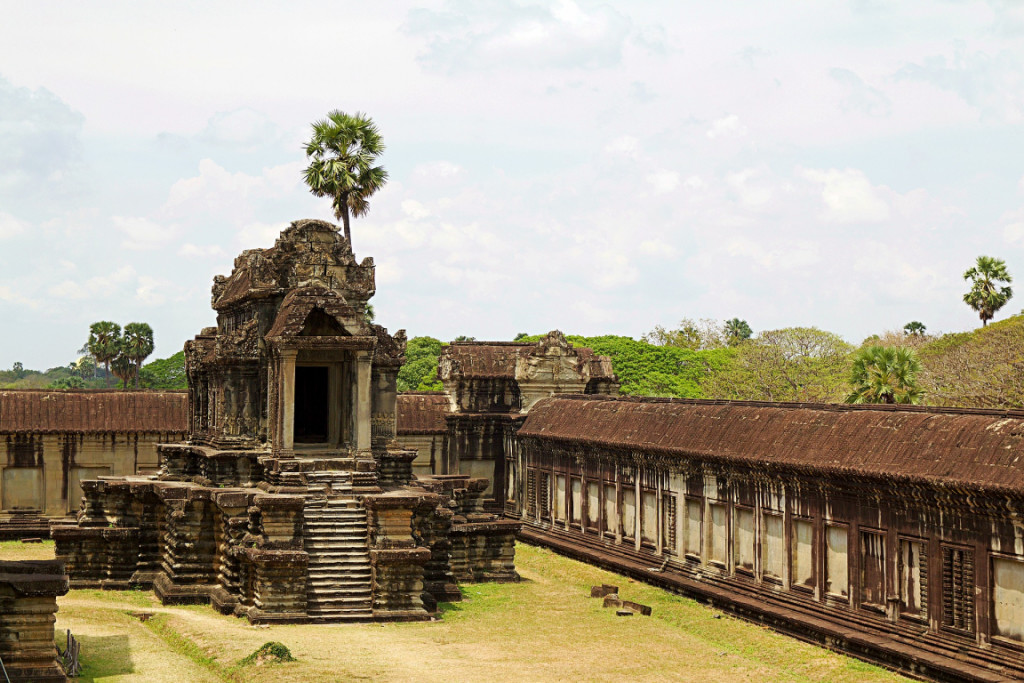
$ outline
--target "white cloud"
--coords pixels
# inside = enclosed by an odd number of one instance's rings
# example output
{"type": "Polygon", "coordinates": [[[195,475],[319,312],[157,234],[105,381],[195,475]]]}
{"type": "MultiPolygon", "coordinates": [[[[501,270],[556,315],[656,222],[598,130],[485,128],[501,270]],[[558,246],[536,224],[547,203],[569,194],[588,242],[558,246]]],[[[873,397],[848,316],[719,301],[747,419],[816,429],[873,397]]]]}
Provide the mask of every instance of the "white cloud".
{"type": "Polygon", "coordinates": [[[448,161],[441,160],[417,165],[413,170],[413,176],[419,179],[444,180],[456,178],[462,174],[463,170],[461,166],[448,161]]]}
{"type": "Polygon", "coordinates": [[[126,284],[136,279],[136,270],[131,266],[124,266],[107,275],[92,277],[80,282],[68,279],[49,287],[47,291],[50,296],[59,299],[77,300],[109,298],[114,295],[126,284]]]}
{"type": "Polygon", "coordinates": [[[239,230],[236,235],[236,242],[247,249],[260,247],[264,248],[272,246],[281,233],[288,225],[287,223],[281,223],[271,224],[255,222],[246,225],[239,230]]]}
{"type": "Polygon", "coordinates": [[[839,223],[872,223],[886,221],[890,216],[890,206],[879,194],[862,171],[855,169],[836,170],[803,169],[800,174],[805,179],[822,186],[821,198],[825,206],[824,219],[839,223]]]}
{"type": "Polygon", "coordinates": [[[166,207],[172,209],[183,207],[192,210],[207,208],[217,208],[227,199],[246,199],[267,186],[262,178],[239,172],[231,173],[211,159],[207,158],[200,161],[198,167],[199,175],[182,179],[174,183],[170,189],[166,207]]]}
{"type": "Polygon", "coordinates": [[[543,4],[523,4],[500,0],[486,5],[449,2],[443,11],[416,9],[411,12],[406,28],[409,33],[426,41],[425,49],[419,55],[420,63],[430,69],[452,73],[463,71],[535,68],[577,68],[592,69],[612,66],[620,62],[625,41],[631,30],[630,19],[607,5],[582,7],[572,0],[559,0],[543,4]]]}
{"type": "Polygon", "coordinates": [[[176,235],[177,229],[164,227],[144,217],[131,217],[113,216],[112,221],[116,227],[124,236],[121,246],[126,249],[133,250],[150,250],[158,248],[170,242],[176,235]]]}
{"type": "Polygon", "coordinates": [[[56,95],[45,88],[32,89],[18,87],[0,76],[0,198],[6,208],[23,204],[27,208],[44,196],[49,207],[73,194],[78,184],[70,175],[80,167],[82,148],[80,136],[84,117],[56,95]]]}
{"type": "Polygon", "coordinates": [[[418,201],[411,199],[402,201],[401,208],[406,215],[415,220],[423,219],[431,215],[431,211],[423,204],[418,201]]]}
{"type": "Polygon", "coordinates": [[[770,180],[766,178],[767,173],[764,169],[748,168],[726,175],[727,184],[737,197],[742,205],[748,208],[757,209],[769,204],[773,200],[774,192],[770,180]]]}
{"type": "Polygon", "coordinates": [[[24,233],[28,231],[30,226],[27,222],[23,221],[8,213],[0,211],[0,239],[7,239],[24,233]]]}
{"type": "Polygon", "coordinates": [[[676,257],[678,252],[675,247],[659,239],[650,239],[641,241],[638,246],[638,251],[642,254],[649,257],[656,257],[670,259],[676,257]]]}
{"type": "Polygon", "coordinates": [[[135,292],[135,298],[144,304],[153,306],[157,306],[166,302],[167,298],[164,292],[167,282],[148,276],[140,276],[138,279],[138,285],[135,292]]]}
{"type": "Polygon", "coordinates": [[[208,258],[221,257],[227,254],[220,245],[197,245],[190,243],[185,243],[178,250],[178,255],[189,258],[208,258]]]}
{"type": "Polygon", "coordinates": [[[966,102],[980,111],[983,117],[1010,122],[1019,122],[1024,116],[1024,68],[1019,50],[999,49],[992,51],[969,51],[963,42],[959,42],[952,55],[935,55],[926,57],[919,62],[906,65],[896,73],[897,80],[911,80],[927,83],[939,89],[953,92],[966,102]]]}
{"type": "Polygon", "coordinates": [[[655,193],[662,194],[671,192],[679,186],[680,182],[680,174],[677,172],[663,169],[655,172],[647,176],[647,181],[654,189],[655,193]]]}
{"type": "Polygon", "coordinates": [[[710,139],[736,137],[741,137],[747,134],[747,127],[741,123],[739,118],[736,114],[731,114],[713,121],[711,126],[705,133],[706,137],[710,139]]]}
{"type": "Polygon", "coordinates": [[[604,149],[605,152],[613,155],[620,155],[628,157],[635,158],[639,155],[640,147],[639,140],[635,137],[626,135],[614,139],[607,143],[604,149]]]}
{"type": "Polygon", "coordinates": [[[40,304],[37,300],[31,298],[23,295],[8,286],[0,286],[0,301],[21,305],[31,308],[38,308],[40,304]]]}
{"type": "Polygon", "coordinates": [[[280,128],[262,113],[247,107],[225,112],[219,112],[210,118],[205,129],[199,136],[201,140],[219,145],[244,149],[250,149],[276,142],[281,136],[280,128]]]}
{"type": "Polygon", "coordinates": [[[783,245],[774,244],[770,249],[750,239],[738,237],[727,242],[726,250],[731,256],[739,257],[754,263],[763,268],[771,270],[775,269],[783,271],[806,267],[817,263],[821,260],[817,244],[807,241],[798,241],[783,245]]]}

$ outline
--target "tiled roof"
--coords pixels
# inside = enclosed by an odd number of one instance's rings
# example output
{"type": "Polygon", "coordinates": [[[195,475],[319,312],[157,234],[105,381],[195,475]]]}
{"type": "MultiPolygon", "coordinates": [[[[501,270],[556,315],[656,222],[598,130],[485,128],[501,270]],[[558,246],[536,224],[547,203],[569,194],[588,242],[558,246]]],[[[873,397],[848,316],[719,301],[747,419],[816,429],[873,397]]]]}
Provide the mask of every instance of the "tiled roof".
{"type": "Polygon", "coordinates": [[[592,397],[575,395],[547,398],[534,405],[518,435],[588,445],[599,445],[707,459],[815,470],[824,473],[893,477],[1024,493],[1024,412],[900,406],[862,406],[592,397]]]}
{"type": "Polygon", "coordinates": [[[4,390],[0,392],[0,433],[57,432],[150,432],[183,433],[188,432],[187,392],[4,390]]]}

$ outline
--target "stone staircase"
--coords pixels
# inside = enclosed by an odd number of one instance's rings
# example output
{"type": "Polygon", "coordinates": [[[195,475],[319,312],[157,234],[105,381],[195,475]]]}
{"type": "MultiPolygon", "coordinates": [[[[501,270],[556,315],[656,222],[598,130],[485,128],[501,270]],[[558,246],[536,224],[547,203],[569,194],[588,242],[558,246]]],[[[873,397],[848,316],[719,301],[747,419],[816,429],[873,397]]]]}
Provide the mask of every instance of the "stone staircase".
{"type": "Polygon", "coordinates": [[[329,496],[352,495],[353,475],[352,471],[338,470],[326,470],[322,471],[301,472],[301,480],[310,492],[322,491],[329,496]]]}
{"type": "Polygon", "coordinates": [[[371,571],[368,547],[366,510],[353,498],[321,498],[306,501],[304,512],[304,549],[308,555],[307,612],[314,621],[372,620],[372,602],[371,571]]]}

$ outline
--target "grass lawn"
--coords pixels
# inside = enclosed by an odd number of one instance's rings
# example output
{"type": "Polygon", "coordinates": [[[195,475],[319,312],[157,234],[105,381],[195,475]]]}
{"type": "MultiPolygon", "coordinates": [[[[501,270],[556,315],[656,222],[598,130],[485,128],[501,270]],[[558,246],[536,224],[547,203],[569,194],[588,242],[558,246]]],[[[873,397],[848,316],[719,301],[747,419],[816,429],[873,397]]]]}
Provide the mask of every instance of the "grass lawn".
{"type": "MultiPolygon", "coordinates": [[[[255,682],[379,680],[411,681],[552,680],[620,681],[626,680],[743,681],[890,681],[905,680],[880,668],[773,633],[768,629],[737,620],[698,603],[532,546],[517,546],[517,565],[525,580],[518,584],[480,584],[463,586],[464,602],[443,605],[442,621],[401,624],[306,625],[255,627],[243,620],[219,615],[207,606],[163,607],[147,592],[78,590],[58,599],[58,642],[63,643],[63,629],[69,628],[80,639],[86,672],[80,681],[251,681],[255,682]],[[621,597],[653,606],[652,617],[619,617],[588,596],[591,584],[618,584],[621,597]],[[279,641],[291,650],[296,662],[255,665],[238,663],[268,641],[279,641]],[[138,613],[154,614],[142,622],[138,613]]],[[[0,543],[2,559],[43,559],[53,556],[53,543],[40,544],[0,543]]]]}

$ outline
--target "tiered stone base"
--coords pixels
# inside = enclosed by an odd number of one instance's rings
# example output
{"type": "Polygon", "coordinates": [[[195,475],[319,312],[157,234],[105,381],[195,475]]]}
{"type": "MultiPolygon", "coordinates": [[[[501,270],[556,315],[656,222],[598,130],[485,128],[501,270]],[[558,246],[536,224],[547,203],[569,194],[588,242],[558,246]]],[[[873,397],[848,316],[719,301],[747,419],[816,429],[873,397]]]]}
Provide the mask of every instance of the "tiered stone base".
{"type": "Polygon", "coordinates": [[[55,561],[0,561],[0,655],[10,682],[62,683],[68,680],[58,660],[54,640],[54,615],[57,610],[56,597],[68,593],[68,582],[62,563],[55,561]]]}
{"type": "Polygon", "coordinates": [[[216,451],[207,447],[161,446],[161,453],[172,463],[156,477],[107,478],[83,483],[84,503],[76,524],[52,526],[58,557],[66,562],[73,587],[118,588],[151,587],[164,604],[210,603],[221,613],[243,616],[255,623],[290,623],[431,619],[437,612],[437,603],[462,598],[455,581],[515,581],[514,542],[520,524],[483,512],[481,496],[488,482],[461,475],[410,481],[413,452],[394,450],[375,457],[369,452],[324,452],[291,456],[216,451]],[[251,486],[255,472],[264,478],[251,486]],[[378,460],[384,477],[378,480],[378,460]]]}

